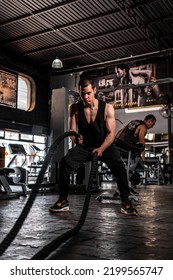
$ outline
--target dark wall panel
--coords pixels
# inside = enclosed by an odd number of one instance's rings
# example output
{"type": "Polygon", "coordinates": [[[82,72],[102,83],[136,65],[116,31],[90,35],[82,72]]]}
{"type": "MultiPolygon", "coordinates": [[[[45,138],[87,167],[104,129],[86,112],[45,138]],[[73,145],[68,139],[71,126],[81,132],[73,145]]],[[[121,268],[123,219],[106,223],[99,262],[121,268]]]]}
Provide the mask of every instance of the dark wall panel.
{"type": "Polygon", "coordinates": [[[5,128],[18,130],[23,133],[32,133],[33,129],[33,126],[37,126],[41,128],[38,130],[38,134],[49,134],[49,107],[48,103],[50,99],[50,95],[49,84],[50,83],[49,78],[39,73],[39,70],[34,68],[30,66],[25,65],[20,62],[18,63],[12,59],[10,63],[5,61],[4,57],[0,57],[0,69],[5,70],[9,72],[10,70],[15,73],[24,74],[30,76],[34,80],[36,87],[36,105],[33,111],[29,112],[8,107],[0,105],[0,129],[5,129],[5,128]]]}

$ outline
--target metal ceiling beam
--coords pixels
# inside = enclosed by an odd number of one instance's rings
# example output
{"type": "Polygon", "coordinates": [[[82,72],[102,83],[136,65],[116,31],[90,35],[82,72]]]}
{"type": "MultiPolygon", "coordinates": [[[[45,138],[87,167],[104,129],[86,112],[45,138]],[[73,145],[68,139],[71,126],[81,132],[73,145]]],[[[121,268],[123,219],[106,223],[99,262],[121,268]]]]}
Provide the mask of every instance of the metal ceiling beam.
{"type": "Polygon", "coordinates": [[[171,49],[166,49],[164,50],[145,53],[138,55],[131,56],[127,57],[119,58],[112,60],[107,61],[100,63],[87,65],[79,67],[67,68],[69,69],[55,70],[51,71],[51,75],[62,75],[70,73],[78,72],[82,71],[89,70],[97,69],[107,67],[115,64],[126,63],[130,62],[130,63],[149,59],[149,58],[153,59],[155,57],[164,57],[162,56],[168,57],[168,53],[172,53],[173,52],[173,48],[169,48],[171,49]]]}
{"type": "MultiPolygon", "coordinates": [[[[51,7],[47,7],[37,11],[32,12],[30,11],[29,10],[27,5],[24,5],[24,1],[21,5],[25,6],[26,9],[28,9],[28,14],[26,15],[19,16],[15,18],[8,20],[2,21],[1,23],[1,27],[11,24],[14,24],[20,21],[26,20],[36,16],[44,15],[44,13],[50,12],[58,9],[59,8],[66,6],[68,6],[73,3],[80,1],[78,0],[66,0],[66,2],[64,2],[52,5],[51,7]]],[[[133,9],[138,8],[154,2],[157,2],[157,0],[144,0],[143,2],[135,4],[130,6],[133,9]]],[[[18,4],[19,6],[19,1],[18,4]]]]}
{"type": "MultiPolygon", "coordinates": [[[[128,31],[130,30],[135,26],[131,25],[129,26],[124,28],[120,28],[116,30],[115,29],[108,32],[104,32],[87,37],[78,40],[74,40],[73,42],[78,44],[88,40],[97,39],[101,37],[103,37],[107,35],[111,35],[116,33],[116,34],[123,31],[128,31]]],[[[51,50],[68,46],[70,45],[69,43],[65,43],[63,44],[59,44],[57,47],[57,44],[52,46],[44,47],[34,50],[25,52],[21,52],[22,57],[23,56],[27,56],[28,55],[37,53],[48,50],[51,50]]]]}
{"type": "Polygon", "coordinates": [[[151,4],[155,2],[158,2],[158,0],[144,0],[140,2],[134,4],[134,2],[131,6],[130,5],[131,9],[143,7],[149,4],[151,4]]]}
{"type": "MultiPolygon", "coordinates": [[[[69,23],[62,26],[58,29],[56,26],[54,29],[55,30],[49,29],[45,31],[37,32],[33,34],[33,33],[29,35],[19,36],[18,38],[14,38],[7,40],[1,41],[1,45],[3,45],[16,42],[27,39],[35,38],[35,37],[52,33],[56,32],[56,31],[64,29],[68,27],[72,27],[79,24],[88,22],[96,19],[101,18],[104,16],[107,16],[113,13],[116,13],[119,11],[115,11],[113,12],[112,11],[110,12],[101,14],[97,16],[94,16],[86,20],[87,19],[80,20],[74,23],[69,23]]],[[[135,25],[131,25],[130,27],[121,28],[117,30],[113,30],[109,32],[101,33],[103,34],[94,35],[93,38],[98,38],[102,36],[109,35],[113,34],[118,32],[127,31],[130,29],[135,27],[135,25]]],[[[52,45],[54,46],[44,47],[31,51],[25,52],[22,53],[23,56],[47,50],[51,50],[57,48],[57,45],[52,45]]],[[[154,20],[149,24],[150,26],[160,21],[168,20],[167,19],[167,17],[163,17],[157,20],[154,20]]],[[[81,43],[86,40],[93,37],[88,37],[90,38],[86,38],[73,41],[76,43],[81,43]]],[[[66,43],[64,44],[58,45],[58,49],[59,48],[70,45],[68,44],[70,43],[66,43]]],[[[170,16],[170,20],[171,18],[172,20],[173,16],[170,16]]],[[[155,37],[155,39],[159,39],[157,38],[155,37]]]]}
{"type": "MultiPolygon", "coordinates": [[[[113,47],[112,46],[108,48],[108,47],[101,49],[90,52],[90,54],[97,54],[107,51],[113,51],[118,49],[119,50],[123,48],[125,48],[135,46],[138,44],[143,44],[147,41],[145,40],[138,41],[140,40],[136,41],[133,41],[122,45],[123,44],[117,45],[113,47]]],[[[79,53],[81,54],[75,55],[68,57],[67,56],[63,58],[62,56],[61,59],[63,61],[69,61],[73,59],[77,59],[78,58],[83,57],[87,54],[79,53]]],[[[41,62],[40,65],[43,65],[48,64],[51,62],[49,61],[45,62],[41,62]]],[[[133,57],[133,53],[129,54],[130,55],[133,57]]],[[[154,42],[154,37],[153,39],[153,44],[154,42]]],[[[104,63],[103,61],[102,63],[104,63]]]]}
{"type": "MultiPolygon", "coordinates": [[[[89,37],[86,37],[82,39],[78,40],[74,40],[73,42],[77,44],[82,43],[85,41],[93,39],[97,39],[104,36],[109,35],[116,34],[123,31],[128,31],[134,28],[136,26],[132,25],[131,25],[124,28],[120,28],[116,30],[115,29],[108,32],[104,32],[97,34],[94,35],[89,37]]],[[[57,47],[57,44],[52,46],[44,47],[34,50],[25,52],[21,52],[21,55],[24,56],[29,56],[27,55],[38,53],[44,51],[51,50],[68,46],[70,45],[69,43],[65,43],[63,44],[59,44],[57,47]]],[[[168,37],[170,37],[170,34],[164,34],[164,36],[160,37],[159,35],[159,38],[155,36],[155,37],[152,38],[153,44],[155,44],[154,41],[154,40],[158,40],[158,39],[162,40],[168,37]]],[[[149,24],[153,24],[153,21],[152,23],[149,24]]]]}
{"type": "Polygon", "coordinates": [[[46,35],[51,32],[55,32],[60,30],[65,29],[69,27],[71,28],[80,24],[87,23],[95,20],[98,19],[109,16],[115,14],[119,13],[120,11],[120,9],[116,9],[108,12],[101,13],[98,15],[91,16],[87,18],[81,19],[74,22],[69,23],[59,26],[53,26],[53,27],[48,29],[44,31],[41,31],[30,34],[25,35],[14,38],[1,41],[1,45],[3,45],[7,44],[12,43],[23,40],[28,39],[34,38],[42,35],[46,35]]]}
{"type": "MultiPolygon", "coordinates": [[[[31,39],[42,35],[46,35],[52,32],[52,33],[59,30],[65,29],[69,27],[71,27],[70,28],[83,23],[87,23],[94,20],[111,15],[115,13],[115,14],[120,12],[120,9],[116,9],[105,13],[102,13],[96,16],[91,17],[76,21],[72,23],[68,23],[61,26],[54,26],[52,30],[52,28],[50,28],[44,31],[41,31],[30,34],[20,36],[2,41],[1,40],[1,45],[4,45],[16,42],[27,39],[31,39]]],[[[171,15],[169,16],[161,17],[158,19],[150,21],[149,25],[147,24],[149,26],[150,26],[156,23],[165,21],[172,20],[173,19],[173,15],[171,15]]],[[[132,25],[133,28],[136,25],[132,25]]],[[[153,0],[155,1],[157,0],[153,0]]],[[[2,25],[1,26],[2,28],[2,25]]]]}

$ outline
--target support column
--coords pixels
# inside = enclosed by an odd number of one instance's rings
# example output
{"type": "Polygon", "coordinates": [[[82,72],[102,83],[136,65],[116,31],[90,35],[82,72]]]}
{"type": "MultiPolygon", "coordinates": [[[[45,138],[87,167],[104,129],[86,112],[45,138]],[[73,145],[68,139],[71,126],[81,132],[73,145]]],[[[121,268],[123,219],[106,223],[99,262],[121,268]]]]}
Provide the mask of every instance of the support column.
{"type": "MultiPolygon", "coordinates": [[[[51,133],[49,141],[49,146],[51,146],[57,138],[65,132],[68,131],[68,114],[69,96],[69,92],[68,90],[64,88],[59,88],[61,89],[55,89],[52,91],[51,108],[51,126],[50,124],[51,129],[51,133]]],[[[60,145],[59,145],[54,154],[51,161],[50,172],[50,182],[57,182],[57,168],[59,164],[60,159],[67,153],[68,149],[68,138],[65,138],[60,145]]]]}

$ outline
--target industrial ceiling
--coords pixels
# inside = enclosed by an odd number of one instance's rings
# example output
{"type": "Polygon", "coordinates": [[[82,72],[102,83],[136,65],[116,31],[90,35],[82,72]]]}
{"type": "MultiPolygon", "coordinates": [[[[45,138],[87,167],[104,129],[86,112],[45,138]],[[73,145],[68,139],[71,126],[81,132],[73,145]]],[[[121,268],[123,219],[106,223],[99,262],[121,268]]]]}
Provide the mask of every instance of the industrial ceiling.
{"type": "Polygon", "coordinates": [[[3,52],[17,58],[26,63],[48,72],[52,70],[51,65],[53,60],[57,57],[61,59],[63,63],[63,68],[55,71],[60,73],[88,69],[95,67],[103,66],[128,59],[159,55],[171,51],[173,47],[173,0],[127,0],[123,1],[119,0],[66,0],[0,0],[0,47],[3,52]]]}

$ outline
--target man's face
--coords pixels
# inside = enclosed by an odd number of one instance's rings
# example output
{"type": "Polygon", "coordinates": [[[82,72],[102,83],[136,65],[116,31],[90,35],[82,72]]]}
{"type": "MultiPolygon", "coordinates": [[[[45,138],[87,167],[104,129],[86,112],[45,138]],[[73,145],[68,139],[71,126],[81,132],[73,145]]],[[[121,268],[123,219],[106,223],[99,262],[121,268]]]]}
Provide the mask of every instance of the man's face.
{"type": "Polygon", "coordinates": [[[155,120],[150,119],[146,121],[146,125],[148,129],[152,128],[152,126],[153,128],[156,122],[155,120]]]}
{"type": "Polygon", "coordinates": [[[89,105],[92,104],[93,101],[95,97],[96,92],[96,88],[94,86],[94,89],[90,83],[88,86],[84,87],[80,87],[79,92],[81,98],[85,105],[89,105]]]}

